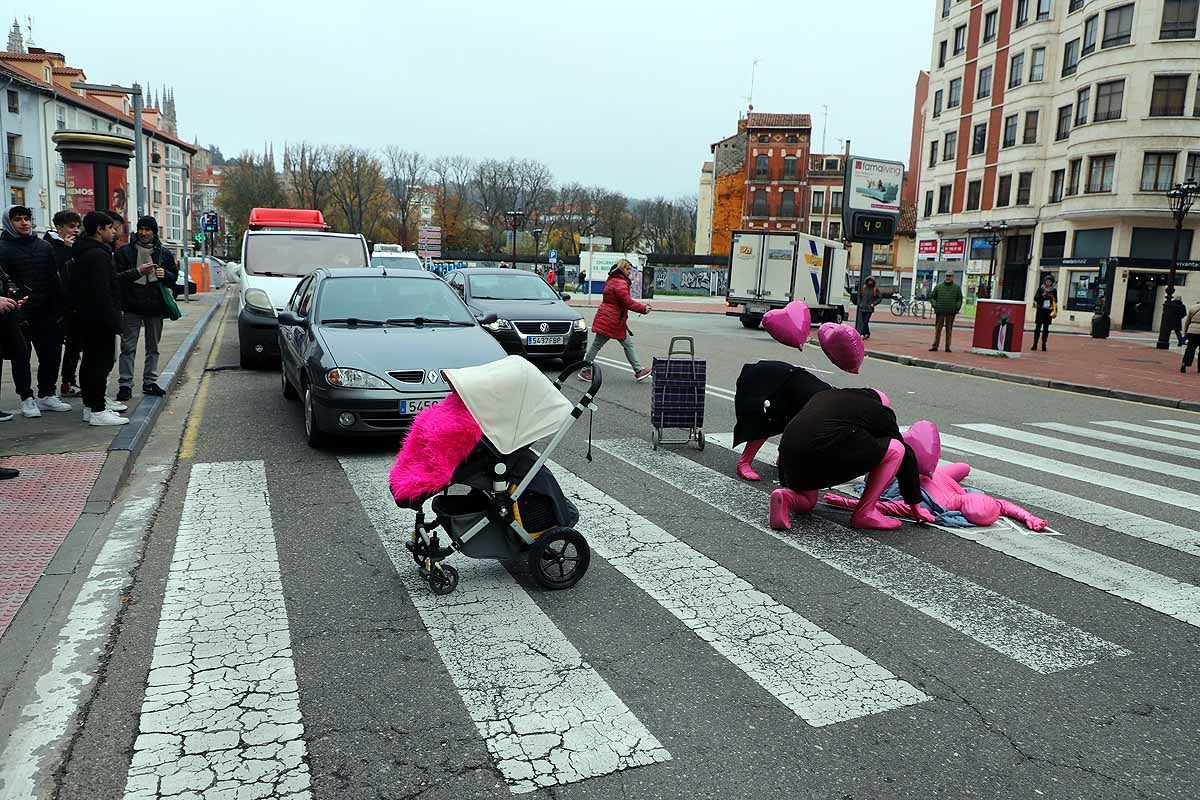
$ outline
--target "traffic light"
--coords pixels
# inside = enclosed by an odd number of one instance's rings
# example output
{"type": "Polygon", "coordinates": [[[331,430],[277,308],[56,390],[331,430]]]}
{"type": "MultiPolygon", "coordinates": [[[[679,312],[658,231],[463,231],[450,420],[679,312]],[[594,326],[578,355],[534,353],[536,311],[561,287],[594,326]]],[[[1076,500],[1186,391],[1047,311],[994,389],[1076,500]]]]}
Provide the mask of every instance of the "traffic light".
{"type": "Polygon", "coordinates": [[[194,247],[198,248],[204,242],[205,238],[204,234],[198,231],[193,237],[194,247]]]}

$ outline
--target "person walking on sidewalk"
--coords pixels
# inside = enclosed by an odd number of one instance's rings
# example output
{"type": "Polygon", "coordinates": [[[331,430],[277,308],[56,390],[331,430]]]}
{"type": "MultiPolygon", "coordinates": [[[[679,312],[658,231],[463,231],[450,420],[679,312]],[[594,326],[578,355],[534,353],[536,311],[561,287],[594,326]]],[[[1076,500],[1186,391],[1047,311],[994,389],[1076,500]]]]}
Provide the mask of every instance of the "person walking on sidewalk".
{"type": "Polygon", "coordinates": [[[1058,297],[1053,278],[1047,275],[1035,293],[1033,303],[1035,310],[1035,329],[1031,351],[1037,351],[1039,335],[1041,339],[1041,349],[1045,352],[1051,322],[1057,316],[1058,308],[1058,297]]]}
{"type": "Polygon", "coordinates": [[[80,354],[80,344],[74,319],[74,312],[69,303],[65,303],[65,295],[67,279],[65,266],[72,256],[72,248],[80,232],[82,225],[82,218],[76,211],[64,210],[55,214],[53,218],[54,229],[46,232],[44,238],[53,248],[55,263],[64,294],[64,312],[63,321],[64,341],[61,372],[62,376],[58,394],[62,397],[74,397],[79,395],[79,389],[76,378],[80,354]]]}
{"type": "Polygon", "coordinates": [[[940,339],[943,328],[945,329],[945,352],[951,352],[952,335],[955,317],[963,305],[963,296],[960,286],[955,282],[953,272],[946,271],[943,283],[939,284],[930,292],[929,299],[932,308],[935,313],[935,337],[930,352],[936,352],[939,348],[940,339]]]}
{"type": "Polygon", "coordinates": [[[105,391],[115,358],[116,338],[122,327],[119,292],[111,243],[117,234],[114,221],[105,213],[92,211],[83,218],[84,236],[79,238],[73,248],[73,258],[69,268],[68,294],[77,312],[78,329],[82,346],[80,377],[84,405],[83,420],[94,426],[113,426],[126,424],[130,421],[110,409],[105,397],[105,391]]]}
{"type": "MultiPolygon", "coordinates": [[[[1185,373],[1192,363],[1198,347],[1200,347],[1200,302],[1198,302],[1187,311],[1183,324],[1184,331],[1186,338],[1186,347],[1184,353],[1180,372],[1185,373]]],[[[1200,371],[1200,365],[1197,370],[1200,371]]]]}
{"type": "Polygon", "coordinates": [[[43,411],[64,412],[71,410],[71,406],[56,395],[63,341],[62,319],[64,306],[63,295],[52,246],[34,234],[31,209],[23,206],[13,206],[3,218],[3,231],[0,235],[0,263],[12,280],[29,293],[20,314],[20,322],[26,343],[37,354],[37,397],[22,395],[21,414],[30,418],[40,417],[43,411]]]}
{"type": "Polygon", "coordinates": [[[179,270],[171,253],[164,249],[158,237],[158,223],[152,216],[145,216],[138,220],[135,239],[116,251],[117,276],[121,289],[121,307],[124,312],[119,367],[119,390],[116,398],[119,402],[131,399],[136,352],[141,331],[145,329],[145,358],[142,375],[142,394],[152,396],[163,396],[166,392],[157,384],[159,347],[164,319],[168,313],[160,282],[169,287],[175,285],[179,270]]]}
{"type": "MultiPolygon", "coordinates": [[[[651,307],[633,299],[631,289],[632,264],[626,259],[621,259],[611,269],[603,290],[602,301],[593,322],[594,339],[583,359],[590,365],[607,342],[614,339],[620,342],[630,365],[633,369],[636,381],[641,382],[650,376],[650,370],[641,368],[632,341],[632,335],[627,326],[629,310],[643,315],[651,313],[651,307]]],[[[589,365],[579,372],[578,379],[591,382],[592,370],[589,365]]]]}
{"type": "Polygon", "coordinates": [[[1174,333],[1178,346],[1185,346],[1184,321],[1188,314],[1188,309],[1180,298],[1176,294],[1163,305],[1165,310],[1169,315],[1170,332],[1174,333]]]}
{"type": "Polygon", "coordinates": [[[863,284],[858,307],[858,314],[862,320],[860,333],[863,339],[869,339],[871,334],[869,325],[871,317],[879,301],[879,294],[876,282],[874,277],[868,277],[863,284]]]}

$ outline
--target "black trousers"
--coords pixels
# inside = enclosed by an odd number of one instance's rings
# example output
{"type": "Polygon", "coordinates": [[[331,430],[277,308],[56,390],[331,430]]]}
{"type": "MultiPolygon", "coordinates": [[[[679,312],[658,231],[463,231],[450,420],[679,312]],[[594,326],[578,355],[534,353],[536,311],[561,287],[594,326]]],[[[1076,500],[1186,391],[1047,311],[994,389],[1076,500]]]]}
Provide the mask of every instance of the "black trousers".
{"type": "Polygon", "coordinates": [[[73,314],[68,313],[64,320],[64,342],[61,373],[61,380],[63,384],[77,384],[77,373],[81,352],[81,345],[78,331],[79,323],[73,314]]]}
{"type": "Polygon", "coordinates": [[[38,362],[37,373],[37,397],[47,397],[56,394],[63,347],[63,330],[62,321],[55,319],[45,318],[30,320],[25,327],[25,335],[28,343],[36,354],[38,362]]]}
{"type": "Polygon", "coordinates": [[[33,396],[31,384],[30,350],[22,329],[13,313],[0,316],[0,357],[10,361],[13,380],[18,396],[23,400],[33,396]]]}
{"type": "Polygon", "coordinates": [[[866,310],[859,309],[859,315],[862,321],[860,334],[865,337],[869,337],[871,333],[870,328],[870,320],[874,309],[866,310]]]}
{"type": "Polygon", "coordinates": [[[1034,347],[1037,346],[1039,335],[1041,336],[1042,346],[1045,347],[1048,336],[1050,324],[1052,320],[1051,316],[1051,312],[1039,309],[1036,313],[1034,337],[1034,347]]]}
{"type": "Polygon", "coordinates": [[[79,323],[78,328],[81,343],[80,386],[84,405],[96,414],[105,410],[105,394],[109,375],[114,367],[116,352],[116,332],[108,325],[101,323],[79,323]]]}
{"type": "Polygon", "coordinates": [[[1200,348],[1200,334],[1192,334],[1186,335],[1186,347],[1184,352],[1182,364],[1184,368],[1190,367],[1192,365],[1197,349],[1200,348]]]}

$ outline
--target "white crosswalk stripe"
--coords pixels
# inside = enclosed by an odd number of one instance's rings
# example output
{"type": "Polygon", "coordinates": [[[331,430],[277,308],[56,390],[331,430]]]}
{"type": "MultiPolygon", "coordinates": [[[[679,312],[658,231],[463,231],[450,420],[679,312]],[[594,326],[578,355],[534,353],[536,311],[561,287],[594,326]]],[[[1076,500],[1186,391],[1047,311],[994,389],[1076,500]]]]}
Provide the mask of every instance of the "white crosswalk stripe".
{"type": "Polygon", "coordinates": [[[1157,424],[1165,425],[1190,430],[1200,431],[1200,424],[1176,420],[1152,420],[1157,424]]]}
{"type": "Polygon", "coordinates": [[[1200,444],[1200,435],[1190,434],[1173,429],[1159,428],[1120,421],[1097,421],[1092,424],[1115,429],[1169,439],[1180,442],[1200,444]]]}
{"type": "Polygon", "coordinates": [[[1073,425],[1051,423],[1033,423],[1037,427],[1087,438],[1095,439],[1134,448],[1191,459],[1200,460],[1200,450],[1128,436],[1105,430],[1095,430],[1073,425]]]}

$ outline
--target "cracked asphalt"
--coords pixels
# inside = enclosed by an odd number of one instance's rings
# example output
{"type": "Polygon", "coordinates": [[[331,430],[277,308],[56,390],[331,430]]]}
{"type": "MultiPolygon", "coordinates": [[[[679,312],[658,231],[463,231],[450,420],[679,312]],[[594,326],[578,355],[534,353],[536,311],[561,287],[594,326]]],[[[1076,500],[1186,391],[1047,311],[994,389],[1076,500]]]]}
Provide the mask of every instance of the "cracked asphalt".
{"type": "MultiPolygon", "coordinates": [[[[462,586],[446,600],[423,594],[396,542],[406,536],[365,502],[352,465],[386,465],[395,444],[355,444],[320,453],[304,445],[299,408],[280,397],[276,373],[222,369],[209,374],[207,409],[194,458],[179,463],[158,514],[92,702],[59,777],[58,798],[217,797],[239,781],[249,788],[230,797],[397,798],[558,798],[565,800],[700,798],[967,798],[1192,799],[1199,796],[1200,634],[1196,627],[955,537],[914,526],[870,538],[1120,649],[1044,674],[823,561],[820,546],[804,553],[736,518],[727,502],[706,503],[596,447],[588,461],[586,418],[554,455],[576,497],[595,550],[588,576],[571,592],[539,592],[522,564],[497,572],[495,564],[462,561],[462,586]],[[512,625],[488,631],[473,592],[495,598],[494,585],[510,593],[512,625]],[[589,701],[615,714],[588,740],[565,745],[589,701]],[[781,651],[831,661],[832,678],[821,683],[799,657],[779,662],[781,651]],[[523,669],[545,669],[560,679],[521,695],[523,669]],[[612,764],[571,758],[611,741],[612,764]],[[266,492],[246,492],[259,462],[266,492]],[[257,759],[262,774],[236,772],[257,759]],[[554,785],[538,787],[538,775],[556,775],[554,785]]],[[[904,424],[928,417],[947,430],[956,423],[1200,421],[1177,412],[869,361],[860,376],[823,375],[840,386],[877,385],[887,390],[904,424]]],[[[642,360],[665,353],[669,335],[693,334],[713,385],[733,389],[742,362],[779,357],[831,371],[819,350],[794,354],[730,320],[663,313],[633,322],[642,360]]],[[[1186,583],[1200,584],[1200,560],[1051,510],[1047,515],[1065,540],[1186,583]]],[[[649,386],[607,366],[594,438],[648,441],[649,386]]],[[[966,459],[984,469],[1194,530],[1197,511],[1127,496],[984,458],[966,459]]],[[[673,452],[728,477],[736,455],[714,446],[673,452]]],[[[1143,474],[1116,461],[1103,469],[1187,492],[1196,487],[1179,477],[1143,474]]],[[[709,395],[707,431],[732,431],[732,403],[709,395]]],[[[236,326],[225,325],[215,366],[236,365],[236,326]]],[[[818,509],[811,533],[845,522],[837,511],[818,509]]],[[[757,486],[765,522],[768,480],[757,486]]]]}

